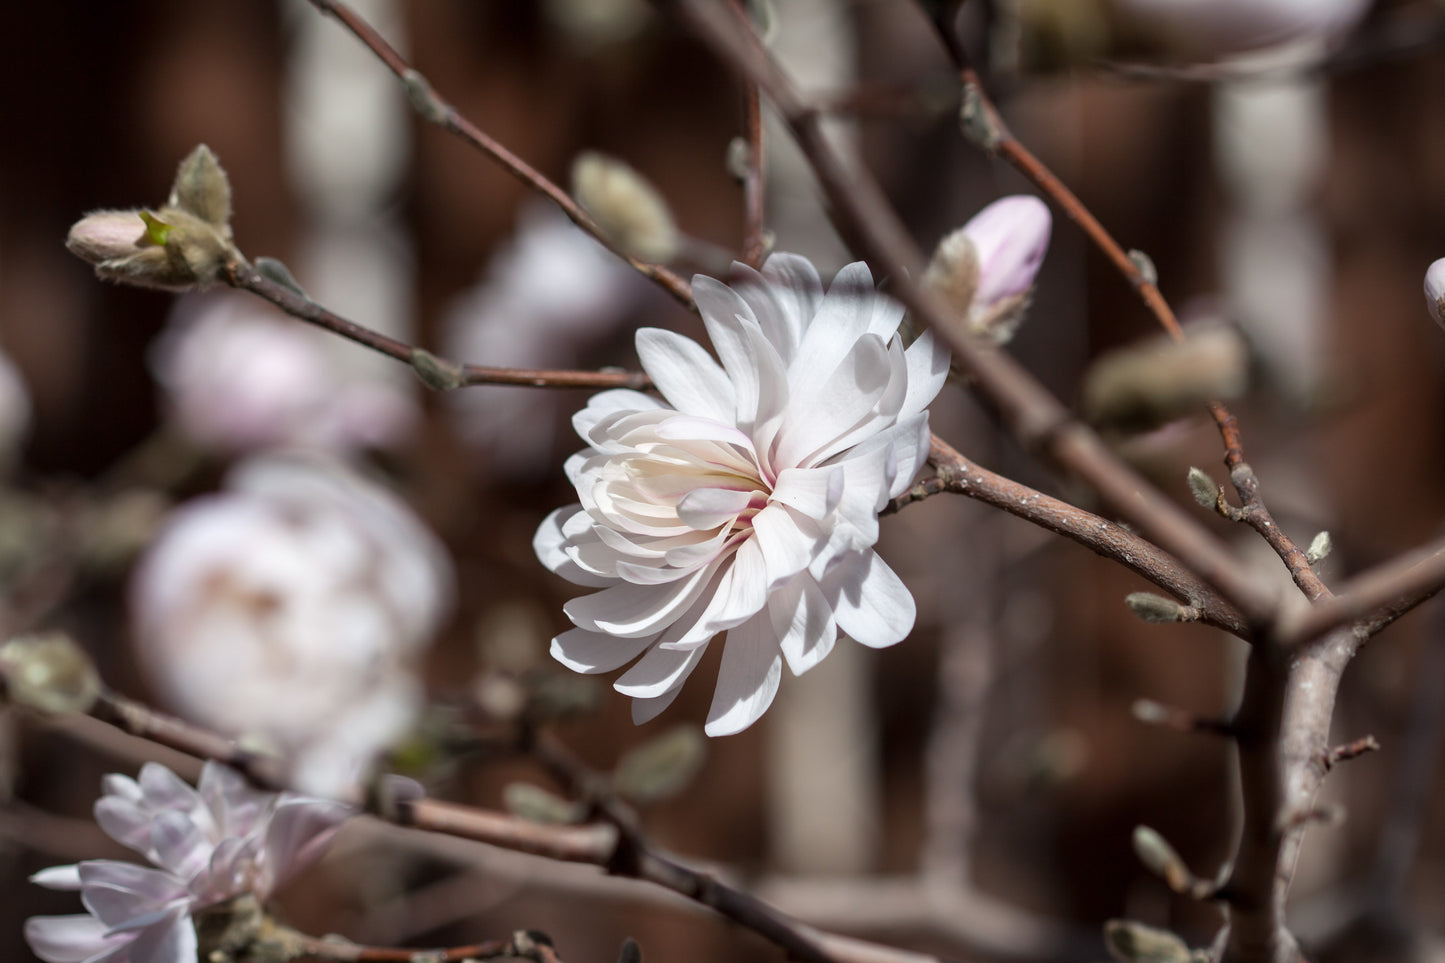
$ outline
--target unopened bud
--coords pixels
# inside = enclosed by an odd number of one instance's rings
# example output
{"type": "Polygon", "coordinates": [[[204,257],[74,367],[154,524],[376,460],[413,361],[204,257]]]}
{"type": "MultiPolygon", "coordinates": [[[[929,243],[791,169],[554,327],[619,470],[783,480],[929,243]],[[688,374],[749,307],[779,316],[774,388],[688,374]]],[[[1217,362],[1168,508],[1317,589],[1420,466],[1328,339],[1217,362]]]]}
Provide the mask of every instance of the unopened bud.
{"type": "Polygon", "coordinates": [[[1208,402],[1233,399],[1243,393],[1248,383],[1249,354],[1244,340],[1234,328],[1220,324],[1191,326],[1182,342],[1162,337],[1104,354],[1088,369],[1083,388],[1083,408],[1089,420],[1098,425],[1124,430],[1149,429],[1202,409],[1208,402]]]}
{"type": "Polygon", "coordinates": [[[587,816],[585,806],[558,796],[543,788],[530,783],[515,782],[507,785],[504,790],[504,805],[509,812],[529,821],[542,824],[565,825],[579,822],[587,816]]]}
{"type": "Polygon", "coordinates": [[[1188,472],[1187,479],[1191,493],[1197,503],[1202,507],[1208,509],[1214,509],[1218,503],[1219,486],[1210,475],[1197,467],[1191,467],[1188,472]]]}
{"type": "Polygon", "coordinates": [[[963,318],[968,332],[999,346],[1010,340],[1024,316],[1034,281],[1047,250],[1051,231],[1051,216],[1047,205],[1032,195],[1012,195],[993,202],[940,242],[925,274],[924,283],[939,297],[956,317],[963,318]]]}
{"type": "Polygon", "coordinates": [[[457,389],[465,383],[463,370],[460,365],[437,356],[421,348],[414,348],[410,356],[410,364],[416,374],[428,387],[438,391],[447,391],[457,389]]]}
{"type": "Polygon", "coordinates": [[[1306,552],[1307,561],[1312,565],[1316,564],[1326,558],[1332,550],[1332,539],[1328,531],[1321,531],[1314,536],[1306,552]]]}
{"type": "Polygon", "coordinates": [[[614,787],[618,793],[636,803],[642,804],[659,801],[675,795],[687,786],[701,768],[706,756],[706,738],[696,726],[684,725],[675,728],[627,753],[620,762],[614,774],[614,787]]]}
{"type": "Polygon", "coordinates": [[[586,152],[578,157],[572,168],[573,193],[582,206],[595,220],[605,236],[624,253],[643,261],[660,263],[669,261],[677,255],[681,240],[670,210],[659,192],[635,170],[619,160],[594,152],[586,152]]]}
{"type": "Polygon", "coordinates": [[[93,264],[134,254],[148,238],[148,226],[142,219],[138,210],[122,211],[97,211],[87,215],[72,226],[67,237],[66,246],[72,253],[93,264]]]}
{"type": "Polygon", "coordinates": [[[1194,882],[1194,878],[1182,859],[1170,844],[1155,830],[1148,826],[1140,825],[1135,828],[1132,838],[1133,847],[1137,856],[1146,867],[1164,880],[1173,892],[1186,893],[1194,882]]]}
{"type": "Polygon", "coordinates": [[[1125,963],[1190,963],[1191,954],[1186,944],[1175,934],[1132,921],[1122,920],[1111,920],[1105,923],[1104,931],[1106,946],[1114,958],[1125,963]]]}
{"type": "Polygon", "coordinates": [[[1148,592],[1136,592],[1126,596],[1125,603],[1135,616],[1145,622],[1156,623],[1191,621],[1191,610],[1172,599],[1148,592]]]}
{"type": "Polygon", "coordinates": [[[1433,262],[1427,270],[1424,280],[1424,292],[1428,310],[1431,316],[1438,325],[1445,327],[1445,257],[1433,262]]]}
{"type": "Polygon", "coordinates": [[[0,672],[3,676],[9,701],[47,713],[83,713],[93,705],[101,690],[101,683],[91,658],[68,636],[59,632],[15,638],[0,646],[0,672]]]}

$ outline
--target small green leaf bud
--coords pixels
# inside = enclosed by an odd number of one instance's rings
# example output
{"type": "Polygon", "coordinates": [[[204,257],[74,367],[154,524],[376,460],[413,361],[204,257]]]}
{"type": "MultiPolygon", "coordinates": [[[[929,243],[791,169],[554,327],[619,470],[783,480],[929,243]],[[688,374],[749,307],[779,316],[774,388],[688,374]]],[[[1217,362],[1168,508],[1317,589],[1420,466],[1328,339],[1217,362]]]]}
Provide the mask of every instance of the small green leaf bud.
{"type": "Polygon", "coordinates": [[[465,383],[462,366],[439,357],[423,349],[417,348],[411,352],[409,363],[422,382],[434,390],[445,391],[457,389],[465,383]]]}
{"type": "Polygon", "coordinates": [[[4,678],[9,701],[50,714],[87,712],[101,693],[101,682],[92,660],[69,636],[58,632],[14,638],[0,647],[0,674],[4,678]]]}
{"type": "Polygon", "coordinates": [[[280,260],[267,256],[262,256],[255,259],[253,266],[262,277],[286,288],[300,297],[309,299],[307,294],[286,265],[280,260]]]}
{"type": "Polygon", "coordinates": [[[603,234],[625,254],[646,262],[663,263],[674,259],[681,245],[681,238],[669,208],[659,192],[635,170],[621,161],[596,152],[585,152],[575,160],[572,170],[573,195],[597,223],[603,234]]]}
{"type": "Polygon", "coordinates": [[[1139,272],[1141,281],[1150,285],[1158,285],[1158,275],[1156,266],[1148,254],[1141,250],[1131,249],[1127,255],[1129,260],[1139,272]]]}
{"type": "Polygon", "coordinates": [[[231,190],[228,177],[212,151],[206,145],[200,144],[180,163],[166,206],[180,209],[223,231],[228,240],[230,235],[231,203],[231,190]]]}
{"type": "Polygon", "coordinates": [[[507,810],[515,815],[536,823],[552,825],[570,825],[581,821],[586,815],[585,806],[562,798],[538,786],[528,783],[515,782],[507,785],[504,790],[504,804],[507,810]]]}
{"type": "Polygon", "coordinates": [[[1187,479],[1191,493],[1195,500],[1200,506],[1211,510],[1215,508],[1218,501],[1219,487],[1212,477],[1206,472],[1196,467],[1191,467],[1188,472],[1187,479]]]}
{"type": "Polygon", "coordinates": [[[1321,531],[1314,536],[1306,552],[1307,561],[1312,565],[1317,564],[1328,556],[1332,550],[1332,539],[1328,531],[1321,531]]]}
{"type": "Polygon", "coordinates": [[[674,796],[685,788],[701,768],[706,755],[706,738],[696,727],[684,725],[673,729],[627,753],[622,759],[614,773],[614,786],[618,793],[639,804],[654,802],[674,796]]]}
{"type": "Polygon", "coordinates": [[[1191,955],[1187,945],[1173,933],[1126,920],[1110,920],[1105,924],[1104,933],[1106,945],[1111,955],[1122,963],[1189,963],[1191,955]]]}
{"type": "Polygon", "coordinates": [[[1125,605],[1142,621],[1150,623],[1158,623],[1190,621],[1190,610],[1173,599],[1147,592],[1135,592],[1125,597],[1125,605]]]}
{"type": "Polygon", "coordinates": [[[1183,860],[1168,842],[1155,829],[1141,825],[1135,828],[1132,839],[1134,851],[1143,864],[1166,882],[1170,889],[1177,893],[1186,893],[1195,881],[1183,860]]]}

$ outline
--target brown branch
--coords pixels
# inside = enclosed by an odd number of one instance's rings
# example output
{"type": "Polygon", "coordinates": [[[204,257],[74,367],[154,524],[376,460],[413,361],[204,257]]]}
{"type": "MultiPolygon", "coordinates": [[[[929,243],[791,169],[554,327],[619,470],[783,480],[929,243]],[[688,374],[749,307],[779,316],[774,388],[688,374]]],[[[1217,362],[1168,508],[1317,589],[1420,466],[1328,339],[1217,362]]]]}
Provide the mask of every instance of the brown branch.
{"type": "Polygon", "coordinates": [[[708,0],[676,0],[675,5],[714,52],[738,74],[754,81],[777,108],[812,165],[839,224],[890,279],[894,293],[915,318],[937,331],[952,347],[956,365],[973,377],[979,391],[997,405],[1004,419],[1024,444],[1085,481],[1114,509],[1162,547],[1188,562],[1200,577],[1236,605],[1252,627],[1271,623],[1279,603],[1275,590],[1252,576],[1222,543],[1115,457],[1100,440],[1013,359],[956,331],[939,305],[921,286],[922,258],[875,180],[852,161],[844,159],[822,128],[822,116],[805,102],[772,55],[750,31],[741,31],[724,9],[708,0]]]}
{"type": "Polygon", "coordinates": [[[1226,448],[1225,465],[1229,470],[1231,481],[1241,501],[1242,508],[1236,519],[1252,527],[1270,546],[1282,560],[1296,585],[1311,602],[1332,597],[1332,593],[1315,572],[1304,551],[1288,536],[1274,519],[1263,501],[1258,478],[1245,459],[1237,419],[1224,405],[1216,403],[1211,408],[1226,448]]]}
{"type": "Polygon", "coordinates": [[[932,441],[929,461],[938,471],[896,500],[885,511],[891,512],[939,491],[959,493],[995,507],[1076,542],[1099,555],[1113,559],[1201,612],[1198,620],[1241,637],[1248,637],[1248,624],[1241,613],[1173,557],[1149,541],[1108,520],[976,465],[935,436],[932,441]]]}
{"type": "Polygon", "coordinates": [[[265,276],[243,261],[233,260],[225,265],[221,277],[227,284],[263,298],[291,316],[315,325],[411,366],[430,386],[443,389],[490,384],[542,387],[647,389],[651,383],[646,374],[624,371],[589,371],[495,367],[456,363],[439,358],[410,344],[358,324],[336,314],[287,287],[265,276]]]}
{"type": "Polygon", "coordinates": [[[319,939],[301,934],[287,933],[287,939],[300,951],[301,957],[345,963],[416,963],[421,959],[433,963],[456,963],[471,959],[524,959],[542,963],[561,963],[549,940],[537,933],[522,931],[505,940],[494,940],[476,944],[437,949],[418,949],[365,946],[332,939],[319,939]]]}
{"type": "MultiPolygon", "coordinates": [[[[743,182],[745,217],[745,229],[741,260],[755,268],[760,268],[767,254],[765,214],[765,150],[761,95],[756,83],[744,82],[744,89],[747,158],[743,182]]],[[[746,29],[753,29],[752,21],[739,0],[729,0],[734,15],[746,29]]]]}
{"type": "Polygon", "coordinates": [[[359,14],[340,0],[308,0],[317,10],[336,19],[360,40],[404,85],[413,108],[422,118],[458,137],[499,164],[516,178],[553,202],[578,226],[639,272],[661,286],[680,302],[691,309],[693,305],[689,281],[664,266],[638,260],[619,251],[604,234],[593,219],[559,186],[462,116],[452,105],[437,94],[423,75],[417,71],[359,14]]]}
{"type": "Polygon", "coordinates": [[[1350,580],[1334,597],[1325,599],[1299,614],[1281,633],[1281,643],[1287,646],[1298,646],[1346,624],[1361,620],[1356,632],[1364,638],[1375,634],[1388,623],[1431,597],[1445,587],[1445,537],[1419,549],[1382,564],[1350,580]]]}

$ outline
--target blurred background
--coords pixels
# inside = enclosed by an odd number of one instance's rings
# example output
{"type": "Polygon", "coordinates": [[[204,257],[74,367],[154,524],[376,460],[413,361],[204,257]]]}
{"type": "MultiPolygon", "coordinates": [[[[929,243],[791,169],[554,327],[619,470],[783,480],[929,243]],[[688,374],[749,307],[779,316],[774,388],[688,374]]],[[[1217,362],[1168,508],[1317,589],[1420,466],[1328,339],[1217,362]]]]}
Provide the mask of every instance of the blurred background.
{"type": "MultiPolygon", "coordinates": [[[[300,0],[136,0],[123,4],[7,4],[0,76],[0,342],[29,394],[0,492],[0,573],[5,633],[55,626],[76,633],[118,691],[158,699],[134,659],[125,585],[135,558],[170,507],[212,489],[256,440],[209,435],[189,419],[176,340],[209,318],[278,317],[256,299],[224,290],[180,297],[101,284],[62,244],[71,223],[90,209],[160,204],[182,155],[206,142],[231,175],[238,247],[284,260],[312,297],[342,314],[467,362],[538,367],[636,367],[631,332],[648,324],[701,334],[698,320],[604,252],[486,158],[414,117],[394,80],[347,33],[300,0]]],[[[1140,624],[1122,598],[1147,586],[1111,562],[988,508],[946,495],[886,519],[880,549],[920,602],[914,635],[883,652],[845,643],[808,676],[786,679],[771,712],[744,734],[707,743],[707,762],[683,792],[642,811],[650,838],[822,926],[969,960],[1102,958],[1101,921],[1126,915],[1204,941],[1218,926],[1215,910],[1174,897],[1132,857],[1129,834],[1140,823],[1160,829],[1199,874],[1211,876],[1232,849],[1236,797],[1230,748],[1212,737],[1141,725],[1129,710],[1142,697],[1212,716],[1236,699],[1243,645],[1202,626],[1140,624]]],[[[1438,535],[1445,502],[1445,340],[1419,294],[1426,265],[1445,252],[1445,6],[1412,0],[1364,5],[1292,45],[1225,68],[1182,67],[1238,50],[1234,39],[1162,28],[1128,4],[973,1],[961,24],[1015,133],[1064,179],[1126,246],[1147,252],[1180,315],[1235,324],[1250,348],[1250,388],[1234,407],[1274,516],[1302,543],[1328,529],[1335,547],[1322,572],[1331,583],[1438,535]]],[[[741,89],[675,21],[632,0],[372,0],[356,4],[467,117],[560,184],[578,152],[599,149],[627,160],[659,188],[695,245],[678,270],[719,272],[742,242],[742,196],[725,160],[744,118],[741,89]]],[[[546,647],[573,589],[537,564],[530,538],[546,513],[575,499],[560,471],[585,391],[490,387],[427,395],[409,372],[346,343],[305,332],[338,408],[302,416],[287,444],[343,444],[397,489],[443,539],[457,564],[460,603],[426,661],[429,693],[444,707],[474,706],[488,679],[572,679],[547,667],[546,647]]],[[[1325,792],[1348,820],[1309,832],[1293,892],[1297,926],[1318,960],[1440,959],[1431,934],[1445,924],[1445,838],[1438,761],[1445,674],[1445,611],[1431,602],[1387,630],[1349,669],[1336,718],[1336,742],[1375,734],[1383,749],[1335,770],[1325,792]]],[[[286,900],[295,924],[376,944],[444,945],[542,929],[570,963],[611,960],[630,934],[649,960],[781,959],[769,945],[681,902],[592,871],[363,825],[286,900]]],[[[993,198],[1030,187],[961,137],[951,70],[924,14],[904,0],[778,0],[773,44],[805,89],[838,104],[838,135],[857,144],[925,251],[993,198]]],[[[71,898],[28,885],[27,874],[54,863],[119,854],[88,818],[102,772],[132,771],[155,751],[126,739],[11,714],[0,725],[0,953],[25,960],[24,917],[75,910],[71,898]]],[[[1092,358],[1154,334],[1154,321],[1122,279],[1059,214],[1028,319],[1009,349],[1065,401],[1076,402],[1092,358]]],[[[705,718],[716,651],[668,712],[640,729],[607,684],[568,693],[553,732],[599,770],[667,728],[705,718]]],[[[769,140],[769,223],[779,247],[813,257],[826,277],[849,260],[802,165],[775,127],[769,140]]],[[[934,430],[978,463],[1088,507],[1087,495],[1039,471],[959,384],[935,403],[934,430]]],[[[1111,435],[1125,454],[1192,510],[1184,475],[1193,464],[1225,480],[1217,432],[1203,416],[1111,435]]],[[[437,793],[498,807],[509,782],[551,783],[528,762],[463,752],[422,768],[437,793]]],[[[1203,518],[1244,551],[1267,551],[1246,529],[1203,518]]],[[[275,370],[253,352],[250,378],[275,370]]]]}

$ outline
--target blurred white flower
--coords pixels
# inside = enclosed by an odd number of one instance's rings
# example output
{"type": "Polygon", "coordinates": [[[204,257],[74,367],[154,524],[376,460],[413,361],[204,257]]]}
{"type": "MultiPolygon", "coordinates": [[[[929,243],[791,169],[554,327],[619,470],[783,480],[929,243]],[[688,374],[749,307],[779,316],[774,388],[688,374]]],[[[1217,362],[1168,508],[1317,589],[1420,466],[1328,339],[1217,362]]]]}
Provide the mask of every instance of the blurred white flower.
{"type": "Polygon", "coordinates": [[[866,264],[844,267],[826,294],[814,266],[799,256],[778,253],[759,273],[737,264],[734,287],[698,275],[692,289],[721,365],[694,341],[670,331],[642,328],[635,337],[641,362],[666,402],[633,390],[598,393],[573,420],[587,447],[565,465],[582,503],[554,512],[540,527],[533,545],[544,564],[570,581],[604,590],[570,601],[564,610],[577,627],[552,640],[553,657],[579,672],[606,672],[642,656],[614,685],[633,700],[634,721],[647,721],[668,706],[716,633],[729,631],[706,731],[719,736],[744,730],[764,712],[777,692],[784,658],[798,675],[825,658],[840,632],[874,648],[898,642],[911,630],[916,609],[909,591],[872,548],[878,537],[877,512],[909,486],[929,451],[927,406],[945,382],[949,357],[928,332],[905,351],[897,331],[904,309],[875,290],[866,264]]]}
{"type": "Polygon", "coordinates": [[[9,460],[25,436],[30,424],[32,410],[28,391],[18,369],[4,353],[0,351],[0,466],[9,460]]]}
{"type": "Polygon", "coordinates": [[[206,763],[196,790],[159,763],[145,765],[138,781],[115,773],[103,779],[103,796],[95,805],[95,819],[110,837],[145,856],[157,869],[111,860],[92,860],[35,873],[31,880],[50,889],[78,891],[89,914],[28,919],[24,934],[35,955],[50,963],[195,963],[198,951],[193,914],[245,893],[266,901],[279,885],[318,857],[351,809],[343,804],[286,793],[276,795],[253,790],[239,774],[215,762],[206,763]]]}
{"type": "Polygon", "coordinates": [[[1031,195],[1010,195],[988,204],[963,226],[940,241],[924,277],[924,284],[941,296],[954,312],[963,318],[968,331],[1000,345],[1011,338],[1025,312],[1036,275],[1047,252],[1051,234],[1051,215],[1046,203],[1031,195]]]}
{"type": "MultiPolygon", "coordinates": [[[[581,350],[617,323],[642,289],[634,272],[549,205],[524,208],[513,240],[490,261],[484,280],[455,303],[443,321],[445,352],[450,358],[482,364],[532,368],[570,368],[578,363],[581,350]]],[[[489,453],[493,470],[519,477],[541,475],[552,452],[554,416],[564,399],[556,392],[485,386],[448,393],[445,397],[456,431],[471,448],[489,453]]]]}
{"type": "Polygon", "coordinates": [[[1437,324],[1445,328],[1445,257],[1433,262],[1428,268],[1424,278],[1424,291],[1428,311],[1437,324]]]}
{"type": "Polygon", "coordinates": [[[168,703],[186,717],[236,735],[256,735],[284,752],[294,765],[293,779],[306,791],[338,796],[353,788],[371,758],[405,732],[419,710],[422,688],[412,665],[446,614],[452,596],[452,572],[444,549],[404,504],[377,486],[331,463],[272,455],[241,464],[232,474],[226,492],[194,500],[174,514],[140,564],[131,587],[132,614],[143,666],[168,703]]]}
{"type": "Polygon", "coordinates": [[[1372,0],[1113,0],[1118,9],[1171,46],[1193,56],[1216,57],[1299,40],[1331,40],[1341,36],[1356,25],[1369,10],[1372,0]]]}
{"type": "Polygon", "coordinates": [[[331,335],[308,328],[301,322],[279,316],[246,295],[218,294],[181,302],[153,352],[153,368],[166,394],[170,415],[192,441],[227,453],[293,445],[342,450],[364,446],[383,447],[403,439],[411,430],[418,415],[414,399],[397,385],[381,380],[352,376],[332,353],[337,350],[354,350],[331,335]]]}

